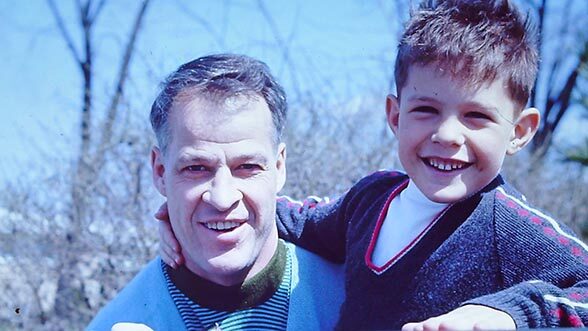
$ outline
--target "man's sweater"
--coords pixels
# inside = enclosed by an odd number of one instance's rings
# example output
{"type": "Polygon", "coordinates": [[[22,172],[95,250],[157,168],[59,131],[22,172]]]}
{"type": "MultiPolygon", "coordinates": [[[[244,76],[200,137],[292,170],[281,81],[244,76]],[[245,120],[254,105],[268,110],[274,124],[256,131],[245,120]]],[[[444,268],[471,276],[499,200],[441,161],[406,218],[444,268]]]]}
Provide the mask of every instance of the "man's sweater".
{"type": "Polygon", "coordinates": [[[334,261],[345,264],[345,279],[346,298],[341,310],[338,329],[399,329],[404,323],[422,320],[448,312],[467,302],[485,305],[505,311],[511,315],[519,328],[588,325],[588,247],[565,227],[540,211],[528,205],[524,198],[499,177],[477,194],[465,200],[451,205],[427,231],[408,247],[401,257],[393,260],[382,269],[375,266],[371,259],[378,233],[392,199],[405,188],[409,178],[402,173],[382,171],[363,178],[340,199],[333,201],[324,201],[314,198],[299,203],[286,198],[278,200],[279,230],[282,237],[334,261]]]}
{"type": "MultiPolygon", "coordinates": [[[[209,315],[199,321],[185,320],[187,316],[194,319],[194,312],[203,311],[197,302],[189,302],[189,297],[193,297],[195,293],[180,293],[181,289],[171,286],[174,293],[170,293],[169,281],[171,280],[162,267],[161,259],[157,258],[149,263],[108,305],[101,310],[88,327],[88,331],[110,330],[115,323],[128,322],[144,324],[157,331],[171,331],[192,329],[192,324],[196,328],[210,319],[209,315]]],[[[340,305],[343,300],[343,274],[340,267],[332,264],[305,250],[286,243],[289,265],[283,270],[290,275],[283,274],[289,280],[288,292],[285,296],[288,301],[286,330],[328,330],[333,328],[337,319],[340,305]]],[[[261,328],[249,323],[247,317],[240,316],[232,321],[233,315],[218,313],[228,323],[242,323],[227,328],[235,327],[240,330],[261,328]]],[[[261,305],[271,306],[276,304],[270,298],[261,305]]],[[[248,307],[238,307],[230,310],[239,314],[240,309],[248,309],[248,307]]],[[[280,299],[274,301],[279,304],[280,299]]],[[[219,321],[219,326],[224,322],[219,321]]]]}

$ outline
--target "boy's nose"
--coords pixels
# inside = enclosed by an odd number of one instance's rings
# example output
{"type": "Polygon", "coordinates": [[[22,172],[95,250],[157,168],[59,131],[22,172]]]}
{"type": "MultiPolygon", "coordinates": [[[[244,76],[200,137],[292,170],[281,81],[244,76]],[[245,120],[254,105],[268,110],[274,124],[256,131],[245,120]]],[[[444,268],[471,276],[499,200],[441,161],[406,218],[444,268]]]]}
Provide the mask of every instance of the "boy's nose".
{"type": "Polygon", "coordinates": [[[462,145],[465,141],[465,137],[463,133],[464,127],[458,119],[454,118],[447,118],[440,123],[436,130],[432,133],[431,139],[433,142],[440,143],[446,145],[462,145]]]}
{"type": "Polygon", "coordinates": [[[209,187],[202,195],[202,201],[212,206],[219,211],[226,211],[232,207],[243,198],[242,192],[237,189],[235,181],[230,171],[226,169],[219,169],[210,183],[209,187]]]}

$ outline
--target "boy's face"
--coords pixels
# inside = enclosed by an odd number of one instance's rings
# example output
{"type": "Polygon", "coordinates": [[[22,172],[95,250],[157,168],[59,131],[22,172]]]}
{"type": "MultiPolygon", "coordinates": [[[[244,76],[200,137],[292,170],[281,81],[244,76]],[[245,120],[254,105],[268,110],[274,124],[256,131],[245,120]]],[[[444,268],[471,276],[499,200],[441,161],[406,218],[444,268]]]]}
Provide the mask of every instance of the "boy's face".
{"type": "Polygon", "coordinates": [[[392,96],[388,96],[387,105],[388,121],[399,142],[399,158],[406,172],[426,197],[433,201],[447,203],[458,201],[475,193],[488,184],[499,172],[506,154],[514,154],[524,146],[533,136],[539,123],[539,112],[535,109],[525,109],[519,114],[516,110],[516,106],[507,93],[506,84],[503,79],[498,79],[489,84],[485,84],[478,88],[465,87],[460,80],[444,74],[438,66],[433,65],[421,66],[413,65],[409,70],[407,83],[402,87],[399,100],[392,96]]]}

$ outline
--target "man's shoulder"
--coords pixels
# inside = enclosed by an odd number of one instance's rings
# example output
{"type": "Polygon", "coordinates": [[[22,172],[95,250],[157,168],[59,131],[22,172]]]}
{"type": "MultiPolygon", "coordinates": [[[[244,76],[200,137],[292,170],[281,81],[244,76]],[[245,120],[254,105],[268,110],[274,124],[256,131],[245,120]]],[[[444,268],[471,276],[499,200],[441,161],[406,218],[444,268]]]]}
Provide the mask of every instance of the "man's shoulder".
{"type": "Polygon", "coordinates": [[[342,265],[332,263],[309,251],[289,243],[285,243],[292,257],[292,290],[290,304],[289,329],[334,329],[339,314],[339,310],[344,298],[344,270],[342,265]]]}
{"type": "Polygon", "coordinates": [[[333,273],[337,274],[342,273],[342,265],[331,262],[323,258],[316,254],[301,247],[295,245],[289,242],[284,242],[289,251],[291,252],[294,259],[294,263],[302,267],[320,267],[318,271],[320,272],[333,273]]]}
{"type": "Polygon", "coordinates": [[[110,330],[113,324],[120,322],[126,322],[143,323],[153,328],[160,329],[160,322],[165,323],[167,318],[171,323],[179,317],[167,288],[164,276],[161,267],[161,258],[156,258],[146,265],[124,288],[115,298],[104,307],[100,311],[87,328],[88,331],[93,331],[110,330]]]}

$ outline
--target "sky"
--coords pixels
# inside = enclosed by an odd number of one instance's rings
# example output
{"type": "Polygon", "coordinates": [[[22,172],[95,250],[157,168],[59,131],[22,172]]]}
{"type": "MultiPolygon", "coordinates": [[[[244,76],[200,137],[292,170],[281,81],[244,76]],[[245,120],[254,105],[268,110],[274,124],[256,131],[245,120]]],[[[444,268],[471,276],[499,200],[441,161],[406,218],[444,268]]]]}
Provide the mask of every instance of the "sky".
{"type": "MultiPolygon", "coordinates": [[[[380,87],[385,95],[392,63],[386,60],[392,55],[395,43],[394,34],[381,6],[375,3],[366,5],[359,1],[263,1],[268,14],[264,16],[256,1],[203,1],[195,2],[184,0],[161,1],[153,0],[148,8],[131,68],[132,79],[128,92],[137,108],[147,109],[154,97],[160,81],[180,64],[206,54],[218,52],[245,53],[265,61],[286,88],[288,95],[323,91],[335,100],[369,88],[380,87]]],[[[57,28],[46,1],[0,1],[0,40],[3,50],[0,54],[0,67],[3,72],[0,81],[0,149],[4,152],[0,162],[0,183],[30,167],[43,166],[43,155],[75,152],[81,97],[81,75],[57,28]]],[[[99,96],[96,111],[102,113],[119,64],[120,55],[139,1],[109,1],[98,19],[93,38],[95,42],[95,93],[99,96]]],[[[81,40],[73,1],[56,1],[78,49],[81,40]]]]}
{"type": "MultiPolygon", "coordinates": [[[[382,94],[382,108],[385,96],[390,91],[394,52],[398,28],[409,12],[394,1],[323,0],[293,0],[261,1],[267,12],[265,16],[257,1],[243,0],[206,0],[202,1],[174,0],[167,1],[153,0],[148,9],[137,45],[137,52],[133,60],[127,95],[134,109],[144,109],[146,122],[148,108],[158,90],[158,83],[180,64],[206,54],[218,52],[245,53],[265,61],[285,87],[290,98],[307,93],[320,93],[334,102],[353,99],[364,94],[382,94]]],[[[77,149],[81,88],[81,75],[57,28],[46,1],[0,0],[0,71],[0,147],[3,156],[0,160],[0,185],[34,168],[37,172],[47,165],[43,160],[49,155],[64,155],[64,159],[70,158],[77,149]]],[[[108,1],[97,22],[93,37],[95,43],[96,111],[103,112],[118,68],[123,44],[126,39],[139,2],[135,0],[108,1]]],[[[73,1],[56,1],[78,49],[81,41],[73,1]]],[[[584,128],[577,113],[563,123],[569,127],[564,132],[575,134],[584,128]]]]}

